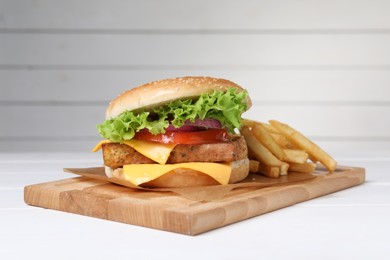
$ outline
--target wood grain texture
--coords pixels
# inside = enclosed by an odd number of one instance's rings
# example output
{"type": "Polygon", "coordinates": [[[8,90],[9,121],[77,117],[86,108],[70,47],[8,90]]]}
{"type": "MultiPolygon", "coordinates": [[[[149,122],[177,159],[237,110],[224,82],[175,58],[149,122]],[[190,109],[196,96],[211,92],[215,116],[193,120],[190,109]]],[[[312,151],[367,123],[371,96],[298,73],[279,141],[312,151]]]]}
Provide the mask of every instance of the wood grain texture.
{"type": "Polygon", "coordinates": [[[310,181],[283,186],[258,189],[237,189],[230,192],[219,200],[206,202],[189,200],[170,192],[160,192],[137,190],[131,189],[102,181],[81,177],[27,186],[24,190],[24,198],[26,203],[30,205],[120,222],[190,235],[195,235],[246,219],[337,191],[361,184],[365,179],[365,172],[364,168],[348,167],[339,167],[334,174],[322,175],[310,181]]]}

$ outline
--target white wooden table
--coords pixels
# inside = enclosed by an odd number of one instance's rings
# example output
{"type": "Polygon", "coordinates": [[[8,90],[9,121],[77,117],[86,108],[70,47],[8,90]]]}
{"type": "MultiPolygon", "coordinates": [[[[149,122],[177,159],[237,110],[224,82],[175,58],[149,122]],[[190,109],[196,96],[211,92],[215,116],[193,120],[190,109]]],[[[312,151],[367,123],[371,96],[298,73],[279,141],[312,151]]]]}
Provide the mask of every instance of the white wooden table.
{"type": "Polygon", "coordinates": [[[390,151],[387,146],[378,147],[378,144],[365,144],[366,149],[361,149],[362,145],[351,145],[330,148],[341,165],[360,166],[366,168],[366,184],[359,186],[247,220],[193,237],[61,212],[28,206],[23,202],[23,187],[32,184],[73,177],[73,175],[61,172],[63,167],[85,167],[101,165],[100,154],[82,153],[0,153],[0,259],[132,259],[200,259],[390,259],[390,151]]]}

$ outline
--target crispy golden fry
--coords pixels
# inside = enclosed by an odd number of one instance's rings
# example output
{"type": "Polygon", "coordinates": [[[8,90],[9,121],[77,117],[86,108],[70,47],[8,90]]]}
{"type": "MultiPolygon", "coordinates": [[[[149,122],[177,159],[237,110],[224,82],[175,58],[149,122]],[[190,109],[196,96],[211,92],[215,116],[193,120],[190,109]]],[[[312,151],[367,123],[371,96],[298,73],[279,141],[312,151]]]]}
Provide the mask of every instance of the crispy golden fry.
{"type": "Polygon", "coordinates": [[[261,143],[260,143],[248,127],[244,126],[241,130],[241,133],[244,137],[247,143],[248,147],[251,152],[252,155],[262,164],[270,166],[276,166],[280,167],[283,163],[277,158],[261,143]]]}
{"type": "Polygon", "coordinates": [[[264,175],[268,177],[276,178],[280,176],[280,172],[281,168],[277,166],[269,166],[261,164],[259,166],[259,172],[264,175]]]}
{"type": "Polygon", "coordinates": [[[280,167],[280,175],[283,176],[288,174],[289,164],[285,162],[284,161],[280,167]]]}
{"type": "Polygon", "coordinates": [[[264,128],[262,124],[256,123],[253,126],[251,131],[258,141],[259,141],[276,157],[280,160],[284,160],[285,156],[284,152],[282,149],[275,141],[267,130],[268,129],[264,128]]]}
{"type": "Polygon", "coordinates": [[[252,120],[244,119],[244,126],[241,131],[242,134],[246,140],[248,147],[248,157],[251,159],[250,164],[250,171],[261,173],[266,176],[275,178],[281,176],[286,175],[290,172],[307,173],[313,173],[316,168],[316,163],[321,162],[331,173],[336,168],[337,164],[328,154],[298,131],[287,125],[274,120],[270,120],[270,125],[252,120]],[[308,161],[309,158],[312,162],[308,161]]]}
{"type": "Polygon", "coordinates": [[[251,128],[255,126],[253,125],[260,124],[261,124],[267,131],[271,133],[275,133],[278,134],[279,132],[278,133],[277,129],[270,125],[265,123],[249,119],[244,119],[243,117],[242,121],[243,125],[251,128]]]}
{"type": "Polygon", "coordinates": [[[291,149],[283,149],[284,152],[286,156],[285,155],[284,161],[290,163],[298,163],[302,164],[306,162],[307,161],[309,156],[307,152],[301,150],[291,149]]]}
{"type": "Polygon", "coordinates": [[[290,163],[289,172],[307,173],[311,173],[315,171],[316,167],[316,165],[315,163],[305,162],[307,163],[300,164],[294,163],[290,163]]]}
{"type": "Polygon", "coordinates": [[[243,117],[242,121],[243,125],[244,126],[252,128],[256,122],[256,121],[248,119],[244,119],[243,117]]]}
{"type": "Polygon", "coordinates": [[[251,160],[257,160],[255,155],[252,150],[248,147],[248,158],[251,160]]]}
{"type": "Polygon", "coordinates": [[[249,163],[249,172],[251,172],[255,173],[259,172],[259,161],[254,160],[250,160],[249,163]]]}
{"type": "Polygon", "coordinates": [[[280,147],[288,149],[292,149],[294,148],[292,143],[283,135],[279,133],[272,133],[272,132],[270,133],[272,137],[275,141],[280,147]]]}
{"type": "Polygon", "coordinates": [[[279,134],[279,131],[271,125],[261,122],[258,123],[260,124],[270,133],[279,134]]]}
{"type": "Polygon", "coordinates": [[[318,159],[314,158],[313,156],[309,154],[309,159],[314,163],[318,163],[318,159]]]}
{"type": "Polygon", "coordinates": [[[335,170],[337,165],[336,161],[328,154],[318,146],[307,138],[302,134],[293,128],[287,125],[274,120],[270,120],[270,124],[273,126],[290,140],[293,144],[307,152],[314,161],[318,160],[320,162],[331,172],[335,170]]]}

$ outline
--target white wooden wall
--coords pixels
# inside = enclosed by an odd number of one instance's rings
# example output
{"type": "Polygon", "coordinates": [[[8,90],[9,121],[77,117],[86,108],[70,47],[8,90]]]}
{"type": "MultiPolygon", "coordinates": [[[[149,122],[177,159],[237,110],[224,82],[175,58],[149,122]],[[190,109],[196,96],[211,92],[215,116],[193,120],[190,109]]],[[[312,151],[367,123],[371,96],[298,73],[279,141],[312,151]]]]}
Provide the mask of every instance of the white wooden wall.
{"type": "Polygon", "coordinates": [[[380,0],[204,0],[191,1],[171,0],[162,1],[156,0],[137,1],[113,0],[82,1],[78,0],[56,1],[44,0],[0,0],[0,151],[88,151],[99,138],[95,126],[104,119],[104,112],[107,102],[124,90],[150,81],[168,77],[190,75],[204,75],[227,78],[249,89],[254,105],[246,117],[261,120],[278,119],[291,124],[314,139],[329,146],[367,142],[390,145],[390,1],[380,0]]]}

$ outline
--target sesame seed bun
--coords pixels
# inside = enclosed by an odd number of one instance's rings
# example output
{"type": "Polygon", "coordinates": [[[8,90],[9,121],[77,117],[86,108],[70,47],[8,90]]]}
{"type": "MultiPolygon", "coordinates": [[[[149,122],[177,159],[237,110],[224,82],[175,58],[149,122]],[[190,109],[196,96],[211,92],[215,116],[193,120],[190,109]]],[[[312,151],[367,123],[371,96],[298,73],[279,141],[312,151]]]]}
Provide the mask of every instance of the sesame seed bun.
{"type": "MultiPolygon", "coordinates": [[[[225,79],[214,78],[210,77],[190,77],[173,78],[156,81],[136,87],[123,93],[111,101],[106,111],[106,119],[110,119],[118,116],[125,111],[132,111],[140,109],[144,109],[147,110],[180,99],[196,98],[205,93],[211,93],[215,91],[225,91],[230,88],[235,88],[240,92],[244,90],[237,84],[225,79]]],[[[248,108],[252,105],[249,96],[246,101],[248,108]]]]}

